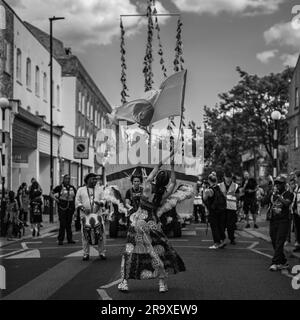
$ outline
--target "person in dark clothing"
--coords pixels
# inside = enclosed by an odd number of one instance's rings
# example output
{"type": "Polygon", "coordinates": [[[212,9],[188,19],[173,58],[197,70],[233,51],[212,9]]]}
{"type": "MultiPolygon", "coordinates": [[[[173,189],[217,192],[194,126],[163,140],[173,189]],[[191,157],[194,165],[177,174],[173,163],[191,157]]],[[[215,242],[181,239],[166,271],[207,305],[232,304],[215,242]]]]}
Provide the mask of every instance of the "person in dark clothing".
{"type": "Polygon", "coordinates": [[[32,226],[32,235],[33,237],[38,236],[40,235],[40,231],[42,219],[43,205],[41,188],[37,181],[33,181],[31,186],[29,190],[30,210],[30,219],[32,226]]]}
{"type": "Polygon", "coordinates": [[[226,216],[224,212],[226,205],[226,199],[222,193],[219,186],[217,184],[217,178],[214,174],[210,174],[208,178],[209,188],[206,189],[203,194],[203,199],[209,213],[208,218],[210,225],[212,233],[214,244],[208,248],[215,249],[224,248],[226,244],[225,241],[226,236],[225,235],[225,230],[226,216]],[[225,203],[224,207],[219,206],[216,202],[216,198],[217,194],[223,196],[225,203]]]}
{"type": "Polygon", "coordinates": [[[58,245],[63,245],[64,238],[66,232],[67,236],[68,243],[73,244],[76,242],[72,238],[72,221],[73,215],[75,211],[75,201],[76,191],[75,187],[70,184],[70,175],[66,174],[63,178],[62,184],[53,189],[51,196],[58,204],[58,210],[60,226],[59,230],[58,241],[58,245]]]}
{"type": "Polygon", "coordinates": [[[196,184],[194,201],[193,206],[193,211],[195,219],[195,223],[198,223],[199,221],[199,216],[201,220],[201,223],[206,223],[205,208],[203,204],[203,182],[199,180],[198,180],[196,184]]]}
{"type": "Polygon", "coordinates": [[[245,228],[250,228],[249,218],[249,214],[251,213],[253,218],[254,226],[254,228],[258,228],[257,224],[256,223],[256,219],[258,212],[258,206],[256,192],[257,194],[257,183],[255,179],[256,178],[249,178],[245,184],[243,188],[244,192],[243,195],[243,209],[244,213],[246,216],[246,220],[247,224],[246,224],[245,228]]]}
{"type": "Polygon", "coordinates": [[[133,175],[131,178],[132,187],[126,191],[125,200],[126,204],[132,207],[131,213],[133,213],[137,211],[139,207],[140,203],[140,199],[142,195],[143,191],[143,189],[141,185],[143,181],[142,176],[140,175],[133,175]]]}
{"type": "Polygon", "coordinates": [[[287,238],[289,230],[290,218],[290,206],[293,200],[293,194],[286,190],[286,184],[287,180],[284,176],[280,175],[275,180],[275,184],[272,196],[271,197],[271,205],[270,226],[269,230],[273,248],[274,249],[274,253],[272,261],[272,265],[270,267],[270,271],[276,271],[288,268],[287,260],[284,254],[284,244],[287,238]]]}
{"type": "Polygon", "coordinates": [[[224,180],[225,181],[218,185],[226,198],[226,208],[224,214],[226,217],[226,222],[225,226],[227,230],[228,236],[229,239],[232,245],[236,244],[235,238],[235,234],[237,218],[237,212],[239,192],[239,187],[237,183],[233,182],[233,177],[230,171],[229,172],[225,172],[224,180]]]}
{"type": "Polygon", "coordinates": [[[293,218],[294,222],[295,232],[295,247],[294,252],[300,252],[300,170],[299,170],[295,172],[295,180],[294,197],[294,201],[292,207],[293,218]]]}
{"type": "Polygon", "coordinates": [[[17,198],[18,204],[20,211],[20,219],[24,224],[25,228],[26,227],[28,226],[27,221],[29,206],[29,190],[28,190],[26,182],[23,182],[19,188],[17,192],[17,198]]]}

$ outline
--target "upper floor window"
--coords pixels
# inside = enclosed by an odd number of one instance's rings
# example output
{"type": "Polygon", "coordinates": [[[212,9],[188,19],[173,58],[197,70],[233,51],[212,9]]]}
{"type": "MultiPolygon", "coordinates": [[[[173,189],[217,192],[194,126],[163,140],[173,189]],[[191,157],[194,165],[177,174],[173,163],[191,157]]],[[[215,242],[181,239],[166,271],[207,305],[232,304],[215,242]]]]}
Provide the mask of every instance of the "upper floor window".
{"type": "Polygon", "coordinates": [[[61,86],[57,85],[56,90],[56,106],[59,110],[60,108],[60,87],[61,86]]]}
{"type": "Polygon", "coordinates": [[[43,98],[46,102],[47,100],[47,91],[48,81],[46,72],[44,72],[43,75],[43,98]]]}
{"type": "Polygon", "coordinates": [[[299,88],[296,88],[295,91],[295,109],[299,107],[299,88]]]}
{"type": "Polygon", "coordinates": [[[11,74],[11,44],[6,40],[4,40],[4,65],[5,69],[4,69],[7,73],[11,74]]]}
{"type": "Polygon", "coordinates": [[[31,59],[29,58],[27,58],[26,63],[26,87],[30,89],[31,87],[31,59]]]}
{"type": "Polygon", "coordinates": [[[39,98],[40,94],[40,70],[38,66],[36,66],[35,73],[35,92],[36,96],[38,96],[39,98]]]}
{"type": "Polygon", "coordinates": [[[86,116],[89,120],[90,118],[90,103],[91,102],[87,101],[87,109],[86,116]]]}
{"type": "Polygon", "coordinates": [[[81,109],[82,105],[81,107],[82,100],[82,96],[81,92],[79,92],[78,97],[78,109],[81,113],[81,109]]]}
{"type": "Polygon", "coordinates": [[[20,83],[22,80],[22,53],[20,49],[17,49],[17,53],[16,70],[16,78],[20,83]]]}
{"type": "Polygon", "coordinates": [[[295,149],[299,148],[299,138],[298,127],[295,127],[294,136],[294,145],[295,149]]]}

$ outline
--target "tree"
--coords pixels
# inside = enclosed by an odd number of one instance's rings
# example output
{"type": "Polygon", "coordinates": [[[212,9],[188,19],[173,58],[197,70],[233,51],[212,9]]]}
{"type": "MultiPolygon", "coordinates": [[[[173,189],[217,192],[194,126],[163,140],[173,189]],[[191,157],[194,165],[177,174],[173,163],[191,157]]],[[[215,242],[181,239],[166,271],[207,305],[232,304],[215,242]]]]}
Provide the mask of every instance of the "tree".
{"type": "Polygon", "coordinates": [[[274,73],[261,77],[254,75],[250,75],[237,66],[237,71],[240,76],[239,82],[228,92],[219,95],[221,101],[218,106],[213,109],[205,108],[207,121],[206,125],[209,132],[209,140],[207,145],[210,155],[206,155],[213,165],[225,165],[226,163],[238,171],[241,171],[241,156],[244,151],[255,150],[262,144],[267,152],[271,164],[273,160],[273,140],[274,122],[271,118],[271,113],[275,110],[280,111],[283,116],[283,120],[279,121],[279,135],[278,140],[281,145],[287,145],[287,136],[288,125],[285,119],[288,111],[289,85],[293,70],[292,68],[286,68],[283,72],[275,74],[274,73]],[[213,150],[209,150],[212,148],[212,135],[214,136],[213,143],[213,150]]]}

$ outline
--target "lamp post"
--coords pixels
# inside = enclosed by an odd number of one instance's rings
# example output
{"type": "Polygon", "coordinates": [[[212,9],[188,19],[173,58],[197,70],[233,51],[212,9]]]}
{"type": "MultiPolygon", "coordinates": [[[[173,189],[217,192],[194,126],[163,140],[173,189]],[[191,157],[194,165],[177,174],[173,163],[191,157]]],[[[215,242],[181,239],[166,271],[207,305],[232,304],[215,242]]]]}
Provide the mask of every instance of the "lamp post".
{"type": "MultiPolygon", "coordinates": [[[[58,17],[52,16],[54,17],[49,18],[50,24],[50,192],[52,192],[53,188],[53,21],[66,19],[63,17],[58,17]]],[[[50,200],[49,207],[50,205],[49,222],[53,224],[53,200],[50,196],[50,200]]]]}
{"type": "Polygon", "coordinates": [[[276,110],[272,112],[271,117],[274,122],[273,144],[273,177],[276,178],[278,174],[278,135],[279,121],[281,118],[281,113],[278,111],[276,110]]]}

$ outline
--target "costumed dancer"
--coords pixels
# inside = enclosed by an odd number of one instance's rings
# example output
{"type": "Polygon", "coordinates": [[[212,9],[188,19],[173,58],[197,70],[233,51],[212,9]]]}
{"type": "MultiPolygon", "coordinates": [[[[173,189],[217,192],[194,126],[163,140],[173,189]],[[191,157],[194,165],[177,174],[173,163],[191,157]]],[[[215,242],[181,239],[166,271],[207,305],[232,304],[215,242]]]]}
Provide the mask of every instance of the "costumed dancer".
{"type": "Polygon", "coordinates": [[[97,192],[97,188],[95,188],[97,181],[96,177],[97,175],[93,173],[88,173],[84,180],[85,186],[79,188],[76,195],[75,201],[75,205],[80,211],[80,215],[82,222],[82,234],[83,256],[83,261],[88,261],[90,254],[90,245],[98,245],[99,256],[101,260],[106,260],[106,255],[105,244],[106,242],[105,229],[102,216],[101,205],[102,201],[101,197],[101,193],[97,192]]]}
{"type": "MultiPolygon", "coordinates": [[[[158,171],[162,165],[162,161],[155,167],[147,178],[144,183],[143,192],[138,210],[130,216],[132,222],[128,229],[127,240],[125,251],[122,256],[121,269],[121,276],[122,280],[118,287],[119,290],[125,292],[129,290],[128,283],[128,279],[138,279],[136,280],[159,278],[159,292],[162,293],[168,291],[166,280],[169,273],[175,274],[185,270],[184,262],[170,244],[167,238],[163,232],[159,220],[158,210],[160,206],[166,202],[174,190],[176,184],[176,180],[174,168],[174,160],[172,160],[171,169],[172,167],[171,179],[171,183],[169,184],[170,177],[167,171],[158,171]],[[155,186],[151,185],[155,180],[155,186]]],[[[173,158],[174,151],[170,154],[173,158]]],[[[170,210],[166,207],[164,211],[170,210]]]]}

